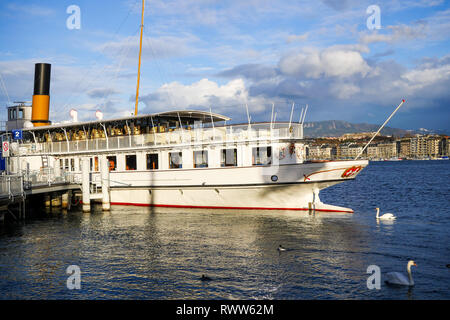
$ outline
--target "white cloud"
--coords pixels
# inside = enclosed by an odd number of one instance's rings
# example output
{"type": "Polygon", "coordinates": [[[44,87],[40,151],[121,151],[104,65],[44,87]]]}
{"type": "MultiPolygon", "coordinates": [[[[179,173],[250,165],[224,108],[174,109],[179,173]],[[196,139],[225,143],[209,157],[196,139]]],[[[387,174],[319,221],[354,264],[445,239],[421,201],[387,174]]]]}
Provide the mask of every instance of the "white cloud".
{"type": "Polygon", "coordinates": [[[230,109],[241,108],[247,104],[256,112],[262,111],[267,103],[263,97],[257,96],[250,96],[243,79],[238,79],[232,80],[225,84],[221,85],[205,78],[197,82],[187,85],[176,82],[165,84],[158,89],[153,93],[141,97],[140,100],[144,102],[150,112],[164,111],[169,109],[173,110],[186,109],[204,109],[209,110],[210,106],[214,112],[221,112],[230,113],[230,109]]]}
{"type": "Polygon", "coordinates": [[[418,69],[412,70],[402,75],[402,79],[407,80],[408,84],[410,85],[410,89],[421,89],[428,86],[450,79],[450,65],[445,65],[438,67],[434,68],[418,69]]]}
{"type": "Polygon", "coordinates": [[[20,5],[13,3],[12,3],[7,6],[7,8],[19,14],[31,15],[36,16],[50,16],[54,14],[55,14],[55,10],[53,9],[33,4],[26,4],[20,5]]]}
{"type": "Polygon", "coordinates": [[[103,88],[96,88],[92,89],[87,92],[87,95],[92,98],[102,98],[119,93],[121,93],[119,91],[113,88],[105,88],[101,87],[103,88]]]}
{"type": "MultiPolygon", "coordinates": [[[[184,56],[195,51],[189,47],[188,43],[197,39],[189,34],[184,37],[164,36],[156,38],[144,36],[143,41],[142,59],[146,60],[155,59],[160,59],[184,56]]],[[[137,61],[139,48],[139,36],[130,36],[114,41],[109,41],[95,47],[95,50],[101,52],[110,57],[127,64],[131,63],[133,64],[137,61]]]]}
{"type": "Polygon", "coordinates": [[[427,31],[427,24],[424,22],[420,22],[412,25],[405,25],[389,26],[385,29],[391,30],[391,33],[387,34],[380,34],[376,32],[368,33],[363,33],[360,37],[360,41],[365,44],[368,44],[377,42],[398,43],[402,43],[406,41],[414,40],[426,37],[427,31]]]}
{"type": "Polygon", "coordinates": [[[361,91],[359,87],[351,83],[337,82],[332,84],[330,88],[330,92],[336,97],[340,99],[348,99],[361,91]]]}
{"type": "Polygon", "coordinates": [[[358,51],[333,48],[329,48],[321,51],[317,49],[305,49],[299,53],[289,55],[281,59],[279,63],[279,67],[282,72],[288,75],[299,76],[303,76],[308,78],[317,79],[323,77],[339,77],[343,78],[359,74],[364,77],[370,70],[370,68],[358,51]]]}
{"type": "MultiPolygon", "coordinates": [[[[10,100],[15,101],[31,101],[33,93],[35,63],[44,62],[52,64],[50,88],[50,109],[52,121],[68,120],[69,116],[69,109],[75,108],[80,110],[79,119],[94,119],[94,113],[86,111],[99,109],[107,116],[116,117],[122,112],[113,107],[119,105],[123,108],[127,107],[126,97],[116,97],[112,100],[111,95],[116,95],[122,92],[134,92],[136,83],[132,83],[127,79],[118,79],[115,70],[108,66],[97,65],[86,67],[60,64],[61,57],[56,58],[28,59],[18,60],[0,61],[0,68],[10,100]]],[[[7,96],[0,89],[0,102],[7,103],[7,96]]],[[[5,118],[6,112],[0,113],[0,119],[5,118]]]]}
{"type": "Polygon", "coordinates": [[[308,33],[303,33],[305,34],[297,35],[293,34],[288,36],[287,38],[287,42],[290,43],[299,41],[303,41],[307,40],[307,39],[309,35],[308,33]]]}

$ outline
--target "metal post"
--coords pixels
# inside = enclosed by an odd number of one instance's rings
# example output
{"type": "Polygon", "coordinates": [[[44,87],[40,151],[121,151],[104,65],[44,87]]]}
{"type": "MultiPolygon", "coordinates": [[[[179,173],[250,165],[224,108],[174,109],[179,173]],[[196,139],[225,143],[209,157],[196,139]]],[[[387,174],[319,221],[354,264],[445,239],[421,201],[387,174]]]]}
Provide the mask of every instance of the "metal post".
{"type": "Polygon", "coordinates": [[[107,211],[111,210],[110,209],[110,197],[109,193],[110,179],[109,175],[110,175],[108,162],[106,156],[101,156],[100,159],[101,178],[102,194],[102,210],[107,211]]]}
{"type": "Polygon", "coordinates": [[[82,206],[83,212],[89,212],[90,210],[90,189],[89,191],[90,183],[89,175],[90,173],[90,159],[87,157],[83,157],[82,160],[82,200],[83,204],[82,206]]]}
{"type": "MultiPolygon", "coordinates": [[[[60,165],[61,163],[61,159],[54,159],[54,177],[53,181],[56,182],[57,182],[61,175],[61,169],[60,165]]],[[[50,177],[50,173],[49,171],[49,175],[50,177]]]]}

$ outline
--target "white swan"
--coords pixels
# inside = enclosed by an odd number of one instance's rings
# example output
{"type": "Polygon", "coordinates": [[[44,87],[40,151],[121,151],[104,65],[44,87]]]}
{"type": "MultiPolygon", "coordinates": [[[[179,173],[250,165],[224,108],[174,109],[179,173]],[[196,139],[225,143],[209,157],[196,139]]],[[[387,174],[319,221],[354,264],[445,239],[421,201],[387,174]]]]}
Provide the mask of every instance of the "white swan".
{"type": "Polygon", "coordinates": [[[414,286],[414,281],[412,277],[411,268],[411,266],[417,266],[417,265],[413,260],[409,260],[407,266],[408,277],[407,278],[405,274],[398,272],[390,272],[386,274],[386,278],[388,278],[384,281],[389,284],[403,285],[410,286],[414,286]]]}
{"type": "Polygon", "coordinates": [[[386,213],[380,216],[379,217],[379,213],[380,209],[378,208],[376,208],[377,212],[376,215],[376,219],[387,220],[392,220],[396,219],[396,215],[395,217],[392,213],[386,213]]]}

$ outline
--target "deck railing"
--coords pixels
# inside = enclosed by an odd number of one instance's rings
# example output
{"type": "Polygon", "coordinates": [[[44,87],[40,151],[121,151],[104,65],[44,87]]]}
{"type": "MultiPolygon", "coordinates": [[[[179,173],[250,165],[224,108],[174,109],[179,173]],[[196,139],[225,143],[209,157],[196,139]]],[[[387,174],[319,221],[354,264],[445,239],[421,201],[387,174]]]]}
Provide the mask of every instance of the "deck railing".
{"type": "Polygon", "coordinates": [[[212,128],[195,128],[190,130],[184,129],[179,129],[167,132],[159,133],[147,133],[136,135],[110,136],[112,137],[67,141],[67,140],[36,143],[11,143],[11,149],[12,155],[57,154],[61,154],[75,152],[99,151],[156,146],[161,147],[188,144],[221,143],[230,143],[246,141],[256,141],[276,139],[303,139],[303,131],[301,125],[296,123],[291,125],[276,123],[272,128],[270,123],[262,124],[240,125],[212,128]]]}

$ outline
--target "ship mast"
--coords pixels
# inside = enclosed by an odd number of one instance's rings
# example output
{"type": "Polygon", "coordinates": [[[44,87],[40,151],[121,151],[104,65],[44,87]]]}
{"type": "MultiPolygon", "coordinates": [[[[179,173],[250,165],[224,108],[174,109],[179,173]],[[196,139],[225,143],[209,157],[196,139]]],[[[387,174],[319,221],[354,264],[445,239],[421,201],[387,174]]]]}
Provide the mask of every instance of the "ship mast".
{"type": "Polygon", "coordinates": [[[142,41],[144,22],[144,12],[145,0],[142,0],[142,10],[141,21],[140,40],[140,46],[139,53],[138,66],[137,83],[136,96],[135,111],[134,115],[136,116],[138,112],[138,104],[139,94],[140,74],[141,61],[142,45],[142,41]]]}

